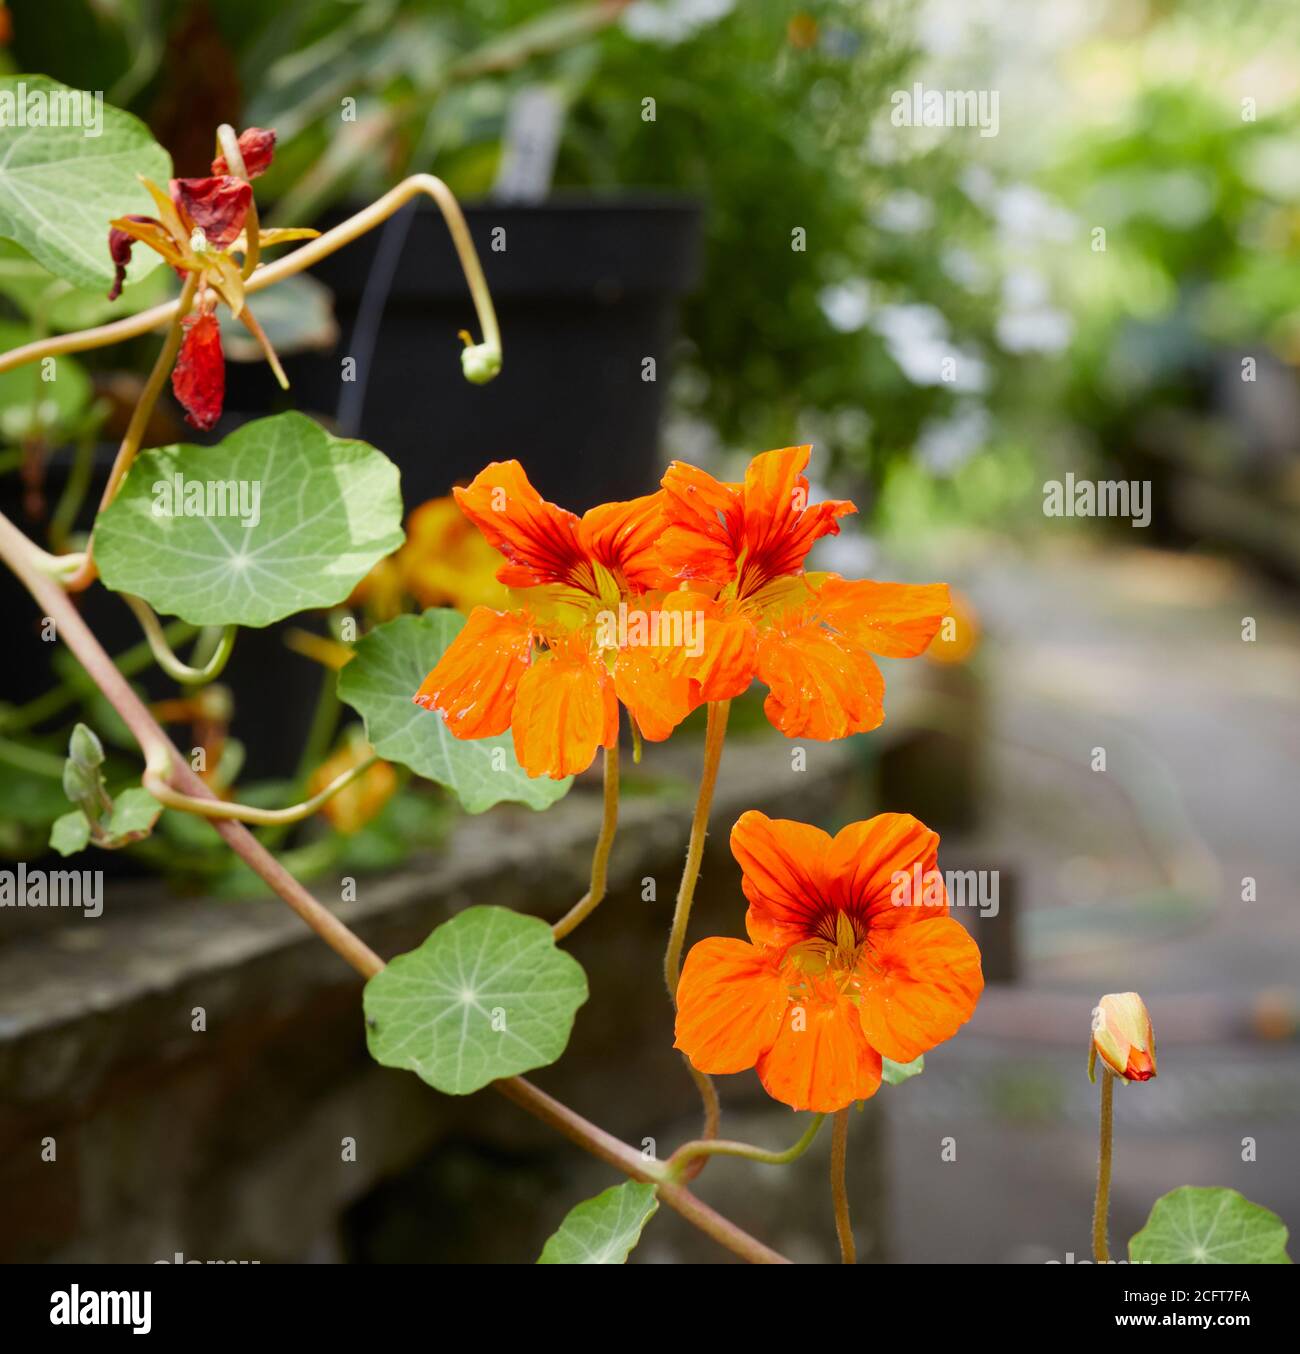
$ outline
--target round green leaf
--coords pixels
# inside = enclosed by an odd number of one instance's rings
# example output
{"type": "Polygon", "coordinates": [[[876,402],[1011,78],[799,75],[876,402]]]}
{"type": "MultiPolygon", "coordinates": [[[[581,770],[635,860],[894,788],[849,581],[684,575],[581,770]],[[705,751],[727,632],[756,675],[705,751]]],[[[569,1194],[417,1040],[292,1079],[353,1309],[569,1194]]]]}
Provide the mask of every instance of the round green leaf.
{"type": "Polygon", "coordinates": [[[1129,1259],[1135,1263],[1180,1264],[1291,1264],[1285,1249],[1289,1231],[1280,1218],[1269,1209],[1251,1202],[1233,1188],[1186,1186],[1175,1189],[1156,1201],[1146,1225],[1129,1241],[1129,1259]]]}
{"type": "Polygon", "coordinates": [[[398,468],[367,443],[335,438],[314,421],[298,413],[286,413],[247,424],[212,448],[177,444],[140,454],[116,498],[97,520],[94,551],[102,579],[110,589],[140,595],[159,612],[199,625],[265,626],[299,611],[341,603],[371,567],[403,542],[398,468]]]}
{"type": "Polygon", "coordinates": [[[891,1085],[897,1085],[919,1074],[924,1071],[924,1055],[920,1055],[909,1063],[899,1063],[887,1058],[882,1058],[882,1078],[885,1083],[891,1085]]]}
{"type": "Polygon", "coordinates": [[[382,1065],[412,1070],[436,1089],[460,1096],[498,1080],[555,1062],[566,1048],[576,1011],[589,996],[585,974],[576,959],[556,947],[550,926],[541,920],[498,907],[471,907],[435,929],[418,949],[397,957],[367,983],[363,997],[370,1054],[382,1065]]]}
{"type": "Polygon", "coordinates": [[[649,1183],[630,1181],[608,1189],[591,1199],[577,1205],[567,1214],[559,1229],[548,1239],[537,1264],[624,1264],[631,1250],[638,1242],[645,1225],[658,1209],[655,1186],[649,1183]]]}
{"type": "Polygon", "coordinates": [[[403,615],[376,628],[356,645],[356,655],[339,673],[338,696],[362,715],[369,740],[379,755],[451,790],[469,813],[479,813],[502,801],[520,802],[540,811],[566,794],[573,779],[531,778],[518,763],[509,734],[469,741],[453,737],[439,714],[415,705],[412,696],[466,622],[461,613],[448,609],[431,609],[420,616],[403,615]]]}
{"type": "MultiPolygon", "coordinates": [[[[4,134],[0,144],[0,237],[14,240],[53,273],[76,286],[109,289],[115,272],[107,250],[110,219],[134,213],[153,214],[149,196],[136,177],[141,174],[164,186],[171,175],[171,159],[138,118],[40,75],[0,75],[0,117],[4,134]],[[43,108],[66,125],[28,126],[35,108],[43,108]],[[70,115],[75,110],[80,115],[75,126],[70,115]]],[[[161,261],[151,249],[136,249],[127,277],[141,278],[161,261]]]]}

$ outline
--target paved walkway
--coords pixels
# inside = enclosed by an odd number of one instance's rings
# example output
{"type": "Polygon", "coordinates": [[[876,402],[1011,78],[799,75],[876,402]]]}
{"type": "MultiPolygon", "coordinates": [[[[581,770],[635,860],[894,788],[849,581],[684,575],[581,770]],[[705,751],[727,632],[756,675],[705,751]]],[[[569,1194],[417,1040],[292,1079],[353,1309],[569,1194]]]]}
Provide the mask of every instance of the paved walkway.
{"type": "Polygon", "coordinates": [[[1037,1261],[1087,1255],[1095,1154],[1096,1094],[1084,1075],[1089,1010],[1103,991],[1140,990],[1154,1015],[1160,1055],[1157,1081],[1118,1093],[1113,1243],[1137,1230],[1159,1193],[1183,1183],[1232,1185],[1300,1230],[1300,1175],[1294,1164],[1300,1121],[1300,1048],[1294,1034],[1300,1003],[1300,823],[1300,631],[1293,600],[1214,560],[1110,547],[1000,563],[972,575],[946,571],[975,601],[986,635],[976,661],[986,686],[989,758],[980,830],[944,842],[965,864],[984,859],[1014,872],[1022,904],[1023,978],[1015,987],[991,989],[968,1029],[928,1059],[926,1074],[891,1094],[889,1121],[893,1259],[908,1261],[1037,1261]],[[956,1139],[957,1161],[940,1161],[944,1137],[956,1139]],[[1243,618],[1255,618],[1258,639],[1242,642],[1243,618]],[[1240,899],[1245,876],[1256,879],[1256,901],[1240,899]],[[1090,767],[1097,747],[1106,749],[1106,772],[1090,767]],[[1245,1139],[1254,1139],[1257,1161],[1242,1161],[1245,1139]]]}

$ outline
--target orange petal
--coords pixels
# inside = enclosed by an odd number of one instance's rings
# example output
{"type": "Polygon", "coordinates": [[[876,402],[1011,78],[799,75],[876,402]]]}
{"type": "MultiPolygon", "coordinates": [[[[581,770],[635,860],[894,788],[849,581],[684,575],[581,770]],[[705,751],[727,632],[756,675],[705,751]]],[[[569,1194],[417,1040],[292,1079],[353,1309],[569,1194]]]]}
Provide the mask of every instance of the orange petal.
{"type": "Polygon", "coordinates": [[[876,1094],[882,1079],[881,1057],[864,1036],[852,1001],[834,990],[834,983],[823,983],[791,998],[779,1034],[769,1050],[758,1060],[757,1069],[761,1082],[770,1095],[794,1109],[830,1113],[876,1094]]]}
{"type": "Polygon", "coordinates": [[[838,517],[857,511],[850,501],[829,501],[808,505],[809,484],[804,474],[812,449],[806,445],[767,452],[755,457],[747,468],[743,490],[745,555],[742,564],[741,594],[746,595],[761,588],[770,579],[797,572],[815,541],[824,535],[839,533],[838,517]]]}
{"type": "Polygon", "coordinates": [[[574,643],[552,649],[538,657],[519,682],[512,722],[516,757],[531,777],[546,775],[556,780],[587,770],[600,746],[611,747],[618,735],[618,705],[614,682],[603,660],[583,652],[584,636],[576,635],[574,643]]]}
{"type": "Polygon", "coordinates": [[[742,505],[740,486],[721,482],[706,472],[683,462],[673,462],[661,482],[665,496],[663,509],[667,525],[659,544],[660,559],[667,572],[683,579],[703,579],[722,585],[735,578],[737,558],[741,549],[742,505]]]}
{"type": "Polygon", "coordinates": [[[667,572],[659,557],[659,541],[665,529],[664,506],[665,495],[661,491],[629,501],[601,505],[584,513],[578,528],[578,538],[586,553],[637,590],[648,590],[674,587],[675,578],[667,572]]]}
{"type": "Polygon", "coordinates": [[[711,938],[694,945],[687,957],[678,986],[675,1047],[684,1052],[698,1070],[712,1074],[735,1073],[752,1067],[777,1038],[787,1000],[787,987],[771,954],[737,939],[711,938]]]}
{"type": "Polygon", "coordinates": [[[772,819],[757,810],[745,812],[731,830],[730,847],[742,870],[742,888],[751,906],[746,926],[755,942],[785,947],[812,936],[819,920],[833,912],[832,894],[833,882],[826,868],[833,840],[821,829],[791,820],[772,819]]]}
{"type": "Polygon", "coordinates": [[[844,827],[833,840],[828,861],[834,905],[874,927],[906,924],[949,914],[946,887],[937,863],[939,836],[911,815],[887,813],[844,827]]]}
{"type": "Polygon", "coordinates": [[[619,650],[615,664],[615,687],[618,698],[628,709],[646,739],[653,742],[664,741],[697,705],[690,679],[672,670],[660,651],[646,646],[629,646],[619,650]]]}
{"type": "Polygon", "coordinates": [[[832,574],[818,592],[814,608],[817,615],[844,637],[880,656],[896,658],[916,657],[925,651],[952,607],[947,584],[915,585],[844,579],[832,574]]]}
{"type": "Polygon", "coordinates": [[[510,725],[519,685],[532,663],[533,634],[528,616],[478,606],[414,696],[414,703],[442,714],[452,735],[466,740],[502,734],[510,725]]]}
{"type": "Polygon", "coordinates": [[[773,629],[762,632],[758,645],[757,674],[770,688],[764,709],[770,722],[788,737],[827,741],[875,729],[883,720],[884,680],[871,657],[811,621],[787,630],[773,629]]]}
{"type": "Polygon", "coordinates": [[[492,462],[466,487],[452,490],[464,514],[479,527],[486,539],[510,561],[496,575],[506,586],[523,587],[558,581],[594,590],[593,572],[578,540],[578,517],[543,499],[529,481],[519,461],[492,462]]]}
{"type": "Polygon", "coordinates": [[[757,633],[751,619],[734,608],[725,608],[699,592],[675,592],[665,598],[664,607],[694,610],[698,615],[699,654],[681,651],[676,660],[677,670],[687,675],[696,683],[698,700],[711,702],[731,699],[744,693],[751,684],[757,666],[757,633]]]}
{"type": "Polygon", "coordinates": [[[909,1062],[952,1036],[971,1015],[984,986],[978,947],[961,925],[951,918],[930,918],[911,925],[874,929],[856,971],[861,997],[860,1015],[862,1030],[871,1046],[883,1055],[899,1062],[909,1062]]]}

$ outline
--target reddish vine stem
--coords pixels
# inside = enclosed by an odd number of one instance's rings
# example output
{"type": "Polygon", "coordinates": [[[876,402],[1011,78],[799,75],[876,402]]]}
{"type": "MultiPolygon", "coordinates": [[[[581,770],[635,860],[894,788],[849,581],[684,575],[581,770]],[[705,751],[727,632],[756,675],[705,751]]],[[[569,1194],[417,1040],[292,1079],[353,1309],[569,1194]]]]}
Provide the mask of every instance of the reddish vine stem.
{"type": "MultiPolygon", "coordinates": [[[[178,788],[198,798],[215,798],[210,788],[195,774],[111,660],[59,584],[42,573],[32,561],[37,549],[4,515],[0,513],[0,555],[31,594],[69,648],[129,728],[150,763],[166,755],[172,766],[172,778],[178,788]]],[[[634,1179],[654,1182],[663,1201],[702,1231],[750,1263],[790,1263],[785,1258],[712,1209],[681,1184],[667,1178],[664,1164],[648,1159],[524,1079],[517,1077],[494,1082],[493,1088],[589,1152],[634,1179]]],[[[243,825],[229,820],[213,820],[213,825],[225,841],[335,952],[367,980],[384,968],[384,961],[312,895],[243,825]]]]}

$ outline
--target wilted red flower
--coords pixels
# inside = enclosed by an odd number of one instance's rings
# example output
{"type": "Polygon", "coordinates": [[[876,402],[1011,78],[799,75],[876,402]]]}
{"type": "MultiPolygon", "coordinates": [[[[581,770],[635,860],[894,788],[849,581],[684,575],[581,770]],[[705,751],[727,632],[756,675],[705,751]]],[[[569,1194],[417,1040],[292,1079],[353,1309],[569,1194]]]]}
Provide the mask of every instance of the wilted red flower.
{"type": "MultiPolygon", "coordinates": [[[[271,164],[276,142],[276,133],[272,130],[257,128],[249,128],[239,135],[238,144],[248,179],[258,178],[271,164]]],[[[220,153],[212,162],[211,171],[213,175],[228,175],[230,171],[225,155],[220,153]]]]}
{"type": "MultiPolygon", "coordinates": [[[[214,159],[212,177],[170,180],[168,195],[146,178],[140,179],[154,200],[158,216],[128,215],[110,221],[109,251],[116,273],[109,300],[119,297],[135,241],[149,244],[179,275],[196,277],[194,314],[184,319],[185,336],[173,378],[173,389],[193,427],[209,430],[220,416],[224,395],[224,363],[214,303],[219,296],[258,341],[282,388],[289,384],[264,332],[244,305],[244,275],[248,268],[249,249],[245,228],[253,202],[253,191],[246,179],[227,173],[224,155],[214,159]],[[242,264],[231,255],[235,253],[245,256],[242,264]]],[[[276,134],[254,127],[241,135],[239,143],[249,177],[262,173],[271,163],[276,134]]],[[[313,229],[257,229],[258,247],[317,236],[313,229]]]]}
{"type": "Polygon", "coordinates": [[[203,431],[209,431],[220,417],[224,399],[224,359],[217,316],[211,310],[189,314],[182,322],[185,333],[178,358],[172,373],[173,393],[186,411],[186,422],[203,431]]]}
{"type": "Polygon", "coordinates": [[[228,175],[196,179],[172,179],[169,186],[172,199],[185,221],[202,230],[208,245],[220,249],[228,248],[241,233],[253,196],[251,185],[244,180],[228,175]]]}

